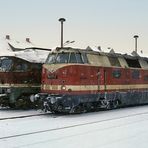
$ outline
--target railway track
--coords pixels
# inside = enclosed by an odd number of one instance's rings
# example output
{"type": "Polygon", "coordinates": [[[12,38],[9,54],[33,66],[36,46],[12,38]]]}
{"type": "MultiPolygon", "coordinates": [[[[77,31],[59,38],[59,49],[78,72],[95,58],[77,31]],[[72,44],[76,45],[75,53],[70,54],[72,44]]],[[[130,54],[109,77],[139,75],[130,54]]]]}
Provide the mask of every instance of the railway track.
{"type": "Polygon", "coordinates": [[[42,113],[38,114],[34,114],[26,115],[14,116],[10,117],[0,118],[0,121],[7,120],[15,119],[24,118],[34,117],[37,116],[50,115],[52,113],[42,113]]]}
{"type": "MultiPolygon", "coordinates": [[[[44,133],[48,132],[61,130],[66,129],[74,128],[76,127],[85,126],[93,124],[97,124],[98,123],[111,121],[116,120],[127,118],[133,117],[135,116],[148,115],[148,112],[141,112],[143,113],[138,113],[130,115],[127,115],[119,117],[110,118],[96,121],[89,122],[77,124],[67,126],[56,128],[49,129],[37,131],[31,132],[20,134],[12,135],[8,136],[0,137],[0,141],[1,140],[7,139],[20,137],[25,136],[37,134],[44,133]]],[[[140,119],[138,122],[142,122],[140,119]]],[[[111,128],[116,127],[117,127],[116,125],[111,128]]],[[[144,120],[148,120],[148,119],[146,119],[144,120]]],[[[130,123],[128,124],[133,124],[131,123],[130,123]]],[[[122,126],[121,124],[120,126],[122,126]]]]}

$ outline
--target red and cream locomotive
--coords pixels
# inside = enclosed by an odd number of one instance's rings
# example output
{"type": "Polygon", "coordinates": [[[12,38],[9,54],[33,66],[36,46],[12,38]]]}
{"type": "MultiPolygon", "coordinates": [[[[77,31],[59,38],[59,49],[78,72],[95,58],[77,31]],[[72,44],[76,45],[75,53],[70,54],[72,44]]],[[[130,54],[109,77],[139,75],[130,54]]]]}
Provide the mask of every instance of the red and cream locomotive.
{"type": "Polygon", "coordinates": [[[35,95],[36,98],[41,98],[43,101],[43,105],[45,110],[49,110],[52,112],[77,113],[87,111],[98,110],[102,108],[111,109],[119,107],[126,106],[148,103],[148,58],[138,56],[133,56],[125,54],[112,53],[98,52],[90,50],[84,50],[69,48],[58,48],[54,51],[49,54],[45,64],[43,65],[42,72],[42,80],[41,93],[35,95]]]}
{"type": "Polygon", "coordinates": [[[44,49],[38,48],[39,49],[33,48],[35,49],[27,49],[23,51],[13,52],[9,52],[5,54],[1,54],[0,57],[0,106],[5,107],[3,106],[7,106],[15,108],[19,108],[24,109],[34,107],[35,103],[34,100],[32,100],[30,96],[33,94],[37,93],[40,91],[41,81],[41,77],[42,65],[45,61],[49,52],[49,49],[48,51],[44,49]]]}

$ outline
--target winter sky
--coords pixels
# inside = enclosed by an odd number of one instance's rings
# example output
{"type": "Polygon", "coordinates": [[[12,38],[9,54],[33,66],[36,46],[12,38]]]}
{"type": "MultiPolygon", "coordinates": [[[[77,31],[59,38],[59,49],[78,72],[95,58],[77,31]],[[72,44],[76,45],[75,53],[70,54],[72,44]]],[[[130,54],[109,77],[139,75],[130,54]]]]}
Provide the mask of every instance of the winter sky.
{"type": "Polygon", "coordinates": [[[76,42],[68,46],[86,48],[88,45],[93,48],[97,46],[101,46],[103,50],[109,47],[113,48],[116,51],[124,51],[131,52],[134,48],[134,40],[133,36],[136,34],[139,35],[138,44],[138,51],[142,50],[147,51],[148,49],[148,0],[0,0],[0,37],[4,37],[7,33],[13,38],[18,40],[22,40],[26,38],[26,37],[30,37],[33,42],[44,47],[51,48],[58,46],[60,46],[60,22],[57,20],[61,17],[63,17],[67,20],[64,23],[64,41],[69,40],[73,40],[76,42]]]}

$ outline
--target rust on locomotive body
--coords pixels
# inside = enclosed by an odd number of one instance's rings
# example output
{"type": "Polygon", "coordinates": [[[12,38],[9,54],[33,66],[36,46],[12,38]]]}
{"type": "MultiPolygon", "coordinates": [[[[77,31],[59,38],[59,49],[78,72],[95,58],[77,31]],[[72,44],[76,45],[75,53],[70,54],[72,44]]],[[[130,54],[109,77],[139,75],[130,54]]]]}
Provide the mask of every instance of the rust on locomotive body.
{"type": "Polygon", "coordinates": [[[58,48],[49,54],[47,59],[42,69],[42,78],[41,93],[36,96],[44,99],[44,107],[48,110],[55,112],[66,112],[70,113],[77,112],[82,112],[91,110],[95,110],[103,108],[110,109],[122,106],[124,106],[148,103],[148,58],[123,54],[98,52],[90,50],[86,50],[69,48],[58,48]]]}

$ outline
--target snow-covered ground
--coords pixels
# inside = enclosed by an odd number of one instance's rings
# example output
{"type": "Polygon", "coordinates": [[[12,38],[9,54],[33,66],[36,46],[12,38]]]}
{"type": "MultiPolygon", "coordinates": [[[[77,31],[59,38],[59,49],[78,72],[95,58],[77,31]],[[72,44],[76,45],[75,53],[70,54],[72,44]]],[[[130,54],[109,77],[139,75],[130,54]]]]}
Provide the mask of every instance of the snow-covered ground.
{"type": "MultiPolygon", "coordinates": [[[[37,116],[26,118],[15,119],[5,120],[0,120],[0,148],[120,148],[148,148],[148,106],[137,106],[139,107],[125,108],[108,111],[103,111],[83,114],[71,115],[51,115],[37,116]]],[[[18,111],[2,110],[0,113],[0,118],[31,114],[36,113],[36,111],[18,111]]]]}

